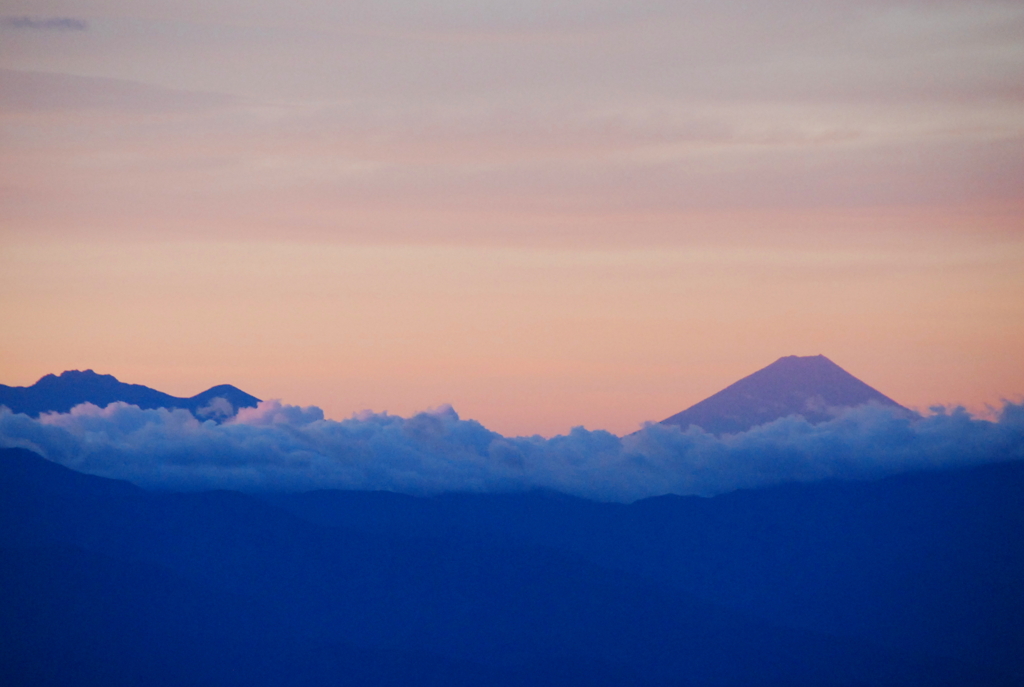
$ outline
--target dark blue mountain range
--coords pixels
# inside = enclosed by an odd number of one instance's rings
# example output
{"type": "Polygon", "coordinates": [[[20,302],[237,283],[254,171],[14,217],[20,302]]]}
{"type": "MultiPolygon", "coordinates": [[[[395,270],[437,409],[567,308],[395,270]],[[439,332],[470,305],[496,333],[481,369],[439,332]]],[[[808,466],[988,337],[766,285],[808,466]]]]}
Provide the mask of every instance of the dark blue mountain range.
{"type": "Polygon", "coordinates": [[[271,502],[310,521],[369,533],[434,536],[467,541],[530,543],[577,555],[599,566],[620,570],[786,627],[798,627],[833,636],[860,638],[895,651],[952,658],[981,668],[999,666],[1009,674],[1024,677],[1024,592],[1018,583],[1024,573],[1024,462],[1015,461],[967,469],[906,474],[869,482],[830,481],[733,492],[712,498],[663,496],[624,505],[593,502],[555,493],[509,494],[450,494],[424,498],[385,493],[327,491],[266,496],[271,502]]]}
{"type": "Polygon", "coordinates": [[[90,403],[102,407],[118,401],[138,406],[143,409],[164,408],[185,408],[197,416],[220,419],[243,407],[255,407],[261,400],[230,385],[218,385],[190,398],[180,398],[140,385],[120,382],[114,376],[98,374],[92,370],[78,371],[66,371],[59,375],[47,374],[30,387],[15,387],[0,385],[0,406],[5,406],[16,413],[22,413],[35,417],[44,412],[67,412],[73,407],[82,403],[90,403]],[[215,403],[215,399],[224,399],[232,407],[226,408],[222,403],[215,403]]]}
{"type": "MultiPolygon", "coordinates": [[[[130,685],[305,686],[698,686],[1023,685],[1024,675],[1024,460],[964,469],[903,474],[875,481],[792,484],[707,498],[664,496],[627,505],[600,503],[551,492],[414,497],[384,492],[327,491],[249,495],[226,491],[183,493],[145,491],[128,483],[75,472],[23,449],[0,449],[0,685],[118,687],[130,685]]],[[[797,413],[819,422],[840,408],[867,402],[895,404],[822,358],[783,359],[712,397],[683,420],[719,433],[797,413]]],[[[258,400],[227,385],[184,400],[88,371],[49,375],[29,388],[0,387],[0,403],[20,412],[66,411],[78,403],[123,401],[143,407],[183,407],[201,415],[215,397],[242,408],[258,400]]]]}
{"type": "Polygon", "coordinates": [[[557,494],[463,495],[417,498],[385,493],[332,492],[254,497],[231,492],[151,493],[122,482],[77,473],[18,448],[0,453],[0,674],[7,685],[804,685],[1017,685],[1024,674],[1024,594],[1018,581],[1024,578],[1024,464],[1016,462],[954,472],[907,475],[869,483],[820,483],[702,498],[664,497],[627,505],[602,504],[557,494]]]}

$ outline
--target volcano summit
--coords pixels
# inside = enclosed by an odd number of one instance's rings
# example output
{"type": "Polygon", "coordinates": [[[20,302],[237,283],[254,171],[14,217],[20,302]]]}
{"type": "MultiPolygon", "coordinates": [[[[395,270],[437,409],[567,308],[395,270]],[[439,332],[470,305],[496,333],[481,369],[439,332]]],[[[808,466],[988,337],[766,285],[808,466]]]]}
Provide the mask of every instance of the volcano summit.
{"type": "Polygon", "coordinates": [[[694,424],[715,435],[736,433],[791,415],[800,415],[813,424],[833,419],[839,410],[870,403],[898,408],[902,406],[850,374],[824,356],[805,356],[786,356],[683,411],[663,420],[661,424],[676,425],[685,429],[694,424]]]}

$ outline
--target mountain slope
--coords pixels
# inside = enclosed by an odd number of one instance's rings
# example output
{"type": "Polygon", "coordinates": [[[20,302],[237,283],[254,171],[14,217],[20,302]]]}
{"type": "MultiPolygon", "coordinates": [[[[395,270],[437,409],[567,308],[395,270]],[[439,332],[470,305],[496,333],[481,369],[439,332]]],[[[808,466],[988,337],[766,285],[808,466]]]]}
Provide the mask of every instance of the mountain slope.
{"type": "Polygon", "coordinates": [[[230,415],[239,408],[256,406],[261,400],[230,385],[218,385],[190,398],[178,398],[142,385],[122,383],[113,376],[98,374],[91,370],[79,371],[64,371],[60,376],[51,374],[44,376],[30,387],[12,387],[0,384],[0,404],[17,413],[23,413],[35,417],[44,412],[67,412],[76,405],[87,402],[102,407],[117,401],[128,403],[144,409],[161,408],[185,408],[197,416],[215,419],[230,415]],[[231,410],[213,401],[218,398],[225,399],[231,406],[231,410]]]}
{"type": "MultiPolygon", "coordinates": [[[[0,652],[0,671],[43,674],[55,654],[86,662],[97,679],[117,675],[119,655],[135,656],[133,637],[166,637],[167,646],[139,665],[133,658],[131,679],[111,679],[107,684],[143,683],[149,670],[158,679],[166,665],[199,667],[204,675],[189,675],[196,684],[230,684],[210,677],[232,671],[237,656],[259,654],[264,662],[258,671],[242,670],[240,684],[297,684],[291,670],[315,653],[318,667],[309,683],[335,683],[350,670],[353,652],[368,652],[381,667],[414,666],[395,678],[368,676],[361,684],[438,684],[442,672],[445,684],[540,685],[903,685],[968,685],[977,674],[957,664],[883,649],[869,642],[782,627],[699,600],[669,585],[584,560],[577,555],[530,543],[470,541],[435,533],[423,537],[317,525],[253,497],[235,493],[156,494],[116,481],[75,473],[23,450],[0,450],[0,548],[7,549],[1,580],[12,593],[0,600],[0,634],[23,633],[15,654],[0,652]],[[206,613],[207,598],[220,610],[206,613]],[[167,605],[154,595],[182,601],[167,605]]],[[[74,677],[73,662],[63,677],[74,677]]]]}
{"type": "Polygon", "coordinates": [[[311,521],[372,533],[439,537],[492,542],[508,541],[540,545],[579,555],[600,566],[624,570],[672,586],[709,601],[739,609],[778,624],[868,639],[898,651],[949,657],[1024,678],[1024,623],[1024,591],[1018,581],[1024,578],[1024,460],[954,470],[911,473],[870,482],[831,481],[735,492],[710,498],[663,496],[627,505],[595,502],[556,493],[498,494],[450,494],[426,498],[379,492],[326,491],[268,496],[273,503],[311,521]]]}
{"type": "Polygon", "coordinates": [[[662,421],[662,424],[677,425],[685,429],[694,424],[712,434],[736,433],[790,415],[800,415],[812,423],[827,421],[835,416],[836,410],[871,403],[898,408],[902,406],[851,375],[823,355],[803,357],[793,356],[784,357],[687,409],[662,421]]]}

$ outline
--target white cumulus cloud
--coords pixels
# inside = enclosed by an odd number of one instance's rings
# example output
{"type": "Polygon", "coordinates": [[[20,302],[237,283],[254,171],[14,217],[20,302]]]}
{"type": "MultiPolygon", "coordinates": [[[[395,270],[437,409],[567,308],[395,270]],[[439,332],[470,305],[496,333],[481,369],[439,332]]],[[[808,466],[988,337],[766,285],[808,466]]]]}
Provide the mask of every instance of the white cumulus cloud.
{"type": "Polygon", "coordinates": [[[35,419],[0,408],[0,446],[29,448],[66,467],[157,489],[236,489],[246,491],[328,489],[388,490],[419,495],[452,491],[512,491],[544,488],[600,500],[627,502],[666,493],[708,495],[793,481],[875,478],[899,472],[1024,459],[1024,404],[1006,403],[996,422],[975,418],[961,408],[916,418],[878,405],[850,409],[829,422],[813,425],[795,415],[738,434],[716,437],[698,429],[652,424],[627,437],[579,428],[555,438],[502,436],[471,420],[462,420],[449,405],[407,418],[366,412],[342,421],[325,420],[320,408],[290,406],[274,400],[244,410],[224,424],[198,419],[185,410],[145,410],[120,402],[103,408],[83,403],[67,413],[47,413],[35,419]]]}

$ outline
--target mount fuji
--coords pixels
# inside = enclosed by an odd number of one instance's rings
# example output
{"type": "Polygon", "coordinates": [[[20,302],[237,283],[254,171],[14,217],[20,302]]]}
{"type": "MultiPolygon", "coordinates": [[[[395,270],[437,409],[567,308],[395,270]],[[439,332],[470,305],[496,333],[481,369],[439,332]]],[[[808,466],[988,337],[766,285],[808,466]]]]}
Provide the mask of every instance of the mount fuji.
{"type": "Polygon", "coordinates": [[[791,415],[800,415],[813,424],[830,420],[843,409],[871,403],[891,407],[904,408],[900,404],[861,381],[822,355],[812,356],[787,356],[740,380],[693,406],[664,420],[660,424],[676,425],[685,429],[693,424],[715,435],[736,433],[791,415]]]}

